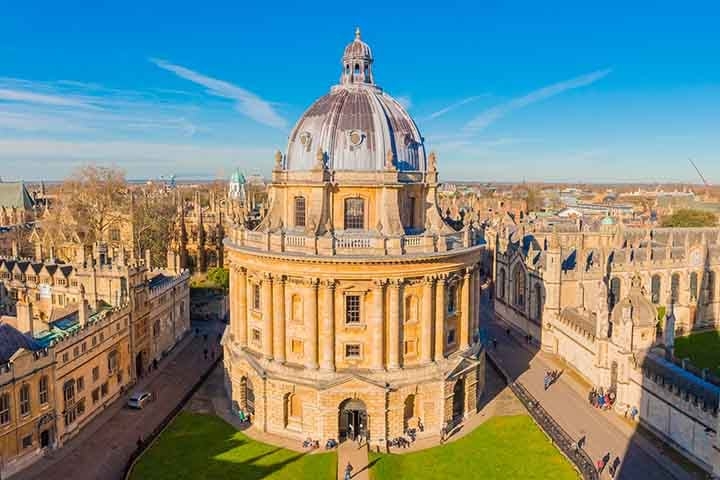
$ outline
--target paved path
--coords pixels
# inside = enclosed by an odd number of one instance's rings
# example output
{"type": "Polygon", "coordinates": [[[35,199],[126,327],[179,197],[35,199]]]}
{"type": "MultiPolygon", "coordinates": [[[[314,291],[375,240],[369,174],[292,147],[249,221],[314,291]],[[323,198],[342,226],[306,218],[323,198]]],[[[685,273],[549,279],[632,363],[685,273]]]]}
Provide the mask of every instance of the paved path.
{"type": "MultiPolygon", "coordinates": [[[[627,479],[689,479],[693,477],[660,449],[634,431],[634,427],[628,425],[624,428],[618,423],[623,421],[613,413],[600,411],[587,403],[587,389],[575,376],[565,373],[545,392],[543,386],[543,378],[546,371],[559,368],[549,356],[532,351],[524,346],[520,337],[513,332],[509,339],[500,320],[490,321],[490,313],[485,310],[483,324],[488,327],[490,337],[498,338],[499,346],[491,354],[513,377],[519,380],[573,439],[587,438],[585,448],[594,462],[608,452],[613,460],[617,454],[623,462],[616,478],[627,479]]],[[[603,474],[603,478],[610,478],[607,469],[603,474]]]]}
{"type": "MultiPolygon", "coordinates": [[[[142,410],[132,410],[124,408],[127,396],[121,397],[82,429],[80,433],[61,448],[50,453],[28,468],[11,477],[13,480],[50,479],[97,480],[120,480],[126,463],[135,449],[138,437],[147,435],[155,429],[207,369],[211,360],[203,360],[203,350],[206,345],[202,337],[190,336],[160,363],[160,368],[141,380],[131,391],[142,389],[158,393],[158,400],[149,404],[142,410]]],[[[217,333],[222,330],[223,324],[212,323],[202,325],[201,329],[210,331],[208,342],[217,343],[217,333]]]]}
{"type": "Polygon", "coordinates": [[[349,463],[353,466],[351,480],[369,480],[368,461],[368,452],[366,443],[359,447],[357,442],[345,441],[338,448],[338,457],[337,480],[345,480],[345,471],[346,467],[349,463]]]}

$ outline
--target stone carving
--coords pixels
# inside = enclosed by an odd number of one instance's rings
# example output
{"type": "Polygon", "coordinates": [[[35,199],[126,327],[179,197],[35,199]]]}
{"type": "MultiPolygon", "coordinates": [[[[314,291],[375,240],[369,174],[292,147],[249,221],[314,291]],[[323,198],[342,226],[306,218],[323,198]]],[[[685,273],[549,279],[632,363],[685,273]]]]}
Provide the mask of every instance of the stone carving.
{"type": "Polygon", "coordinates": [[[429,164],[429,168],[428,168],[430,172],[436,172],[437,170],[437,161],[436,154],[435,152],[431,152],[428,159],[429,164]]]}
{"type": "Polygon", "coordinates": [[[282,168],[282,162],[283,156],[282,154],[278,149],[275,154],[275,170],[281,170],[282,168]]]}

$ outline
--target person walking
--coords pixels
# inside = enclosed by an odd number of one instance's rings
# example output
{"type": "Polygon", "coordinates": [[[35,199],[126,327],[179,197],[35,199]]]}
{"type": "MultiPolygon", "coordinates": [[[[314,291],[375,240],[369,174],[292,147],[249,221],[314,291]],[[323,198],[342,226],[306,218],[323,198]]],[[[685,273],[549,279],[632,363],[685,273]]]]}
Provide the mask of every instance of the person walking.
{"type": "Polygon", "coordinates": [[[351,480],[352,476],[353,467],[349,461],[345,469],[345,473],[344,480],[351,480]]]}

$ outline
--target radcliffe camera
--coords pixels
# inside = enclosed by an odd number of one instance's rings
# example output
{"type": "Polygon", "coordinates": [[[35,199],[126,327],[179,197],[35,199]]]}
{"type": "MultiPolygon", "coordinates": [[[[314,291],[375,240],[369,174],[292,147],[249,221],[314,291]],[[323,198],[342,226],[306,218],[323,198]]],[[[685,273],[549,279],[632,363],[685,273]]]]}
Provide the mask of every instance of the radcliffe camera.
{"type": "Polygon", "coordinates": [[[607,2],[601,5],[479,2],[366,4],[209,2],[187,4],[130,1],[115,5],[47,2],[6,4],[0,22],[0,434],[0,479],[23,480],[462,480],[702,480],[720,477],[720,199],[719,124],[720,88],[718,6],[607,2]]]}

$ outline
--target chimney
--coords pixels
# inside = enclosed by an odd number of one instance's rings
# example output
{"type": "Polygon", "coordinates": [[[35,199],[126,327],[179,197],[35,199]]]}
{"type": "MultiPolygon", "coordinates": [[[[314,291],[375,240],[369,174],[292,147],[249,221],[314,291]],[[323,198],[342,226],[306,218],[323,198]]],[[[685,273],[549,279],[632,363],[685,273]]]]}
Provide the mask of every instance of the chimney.
{"type": "Polygon", "coordinates": [[[80,300],[78,308],[78,320],[80,325],[83,326],[87,324],[88,319],[90,311],[89,305],[85,295],[85,291],[84,286],[80,285],[80,300]]]}
{"type": "Polygon", "coordinates": [[[25,297],[23,300],[17,302],[16,307],[17,323],[17,327],[19,331],[23,333],[32,334],[33,327],[32,310],[32,306],[25,297]]]}
{"type": "Polygon", "coordinates": [[[12,257],[15,258],[19,258],[19,253],[18,244],[16,240],[13,240],[12,243],[12,257]]]}
{"type": "Polygon", "coordinates": [[[152,269],[151,262],[151,254],[150,249],[146,249],[145,252],[145,261],[146,267],[149,271],[150,270],[152,269]]]}

